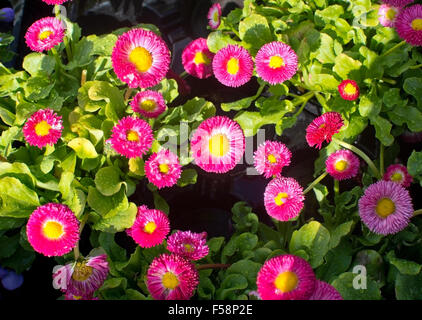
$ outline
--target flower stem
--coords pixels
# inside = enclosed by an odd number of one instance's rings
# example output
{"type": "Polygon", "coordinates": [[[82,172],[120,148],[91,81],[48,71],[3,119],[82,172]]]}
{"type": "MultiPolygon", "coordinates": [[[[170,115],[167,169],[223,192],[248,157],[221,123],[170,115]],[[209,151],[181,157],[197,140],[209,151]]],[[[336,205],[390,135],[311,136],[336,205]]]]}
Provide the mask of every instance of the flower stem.
{"type": "Polygon", "coordinates": [[[124,100],[125,100],[126,103],[130,98],[130,97],[134,90],[133,88],[128,88],[125,94],[124,100]]]}
{"type": "MultiPolygon", "coordinates": [[[[89,215],[88,214],[84,214],[86,215],[82,218],[79,229],[79,235],[81,236],[83,229],[89,217],[89,215]]],[[[79,259],[80,255],[79,244],[79,240],[74,249],[74,256],[76,262],[79,259]]]]}
{"type": "Polygon", "coordinates": [[[406,41],[401,41],[401,42],[397,44],[379,56],[380,58],[383,57],[387,56],[388,55],[392,52],[404,45],[406,44],[406,41]]]}
{"type": "Polygon", "coordinates": [[[384,149],[385,149],[383,144],[381,142],[380,147],[380,173],[383,177],[384,173],[384,149]]]}
{"type": "Polygon", "coordinates": [[[357,154],[366,162],[373,172],[378,179],[381,179],[381,175],[380,173],[371,159],[362,151],[358,148],[334,137],[333,136],[332,141],[333,141],[341,146],[342,146],[348,149],[357,154]]]}
{"type": "Polygon", "coordinates": [[[87,71],[88,70],[84,69],[81,74],[81,87],[85,85],[84,84],[86,83],[87,74],[87,71]]]}
{"type": "Polygon", "coordinates": [[[334,180],[334,191],[335,195],[338,195],[339,193],[339,180],[335,179],[334,180]]]}
{"type": "Polygon", "coordinates": [[[185,79],[188,75],[189,74],[185,71],[183,71],[179,76],[180,78],[185,79]]]}
{"type": "Polygon", "coordinates": [[[198,265],[196,266],[197,270],[212,269],[225,269],[231,266],[230,264],[206,264],[202,265],[198,265]]]}
{"type": "Polygon", "coordinates": [[[73,58],[71,47],[67,36],[66,35],[63,39],[65,45],[66,55],[67,53],[68,62],[70,62],[73,58]]]}
{"type": "Polygon", "coordinates": [[[303,99],[304,99],[301,106],[297,112],[295,113],[293,117],[296,117],[300,115],[305,107],[306,107],[307,102],[316,94],[313,92],[309,92],[304,95],[300,97],[303,99]]]}
{"type": "Polygon", "coordinates": [[[409,67],[409,69],[417,69],[422,67],[422,64],[418,64],[420,65],[417,65],[409,67]]]}
{"type": "Polygon", "coordinates": [[[419,210],[414,211],[413,216],[421,215],[422,213],[422,209],[417,209],[419,210]]]}
{"type": "Polygon", "coordinates": [[[322,174],[316,179],[307,187],[303,193],[304,195],[306,194],[313,189],[315,185],[316,185],[328,175],[328,174],[329,173],[325,172],[322,174]]]}

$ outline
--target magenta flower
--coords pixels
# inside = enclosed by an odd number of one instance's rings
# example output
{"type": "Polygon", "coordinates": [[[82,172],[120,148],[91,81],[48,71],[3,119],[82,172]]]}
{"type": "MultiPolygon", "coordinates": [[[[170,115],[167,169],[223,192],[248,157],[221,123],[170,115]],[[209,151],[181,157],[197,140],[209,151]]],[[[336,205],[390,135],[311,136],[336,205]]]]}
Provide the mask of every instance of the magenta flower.
{"type": "Polygon", "coordinates": [[[379,18],[378,18],[381,25],[385,27],[390,27],[390,28],[394,27],[397,15],[400,9],[400,8],[392,6],[386,4],[382,4],[379,9],[378,14],[379,18]]]}
{"type": "Polygon", "coordinates": [[[339,180],[343,180],[352,178],[356,176],[359,170],[360,161],[358,157],[352,152],[348,150],[339,150],[329,155],[326,161],[326,170],[334,179],[339,180]]]}
{"type": "Polygon", "coordinates": [[[408,173],[408,171],[406,167],[400,164],[393,164],[388,167],[383,177],[383,180],[388,181],[392,181],[397,183],[401,185],[406,188],[408,188],[411,184],[413,180],[412,176],[408,173]]]}
{"type": "Polygon", "coordinates": [[[214,55],[209,49],[207,43],[207,39],[203,38],[198,38],[190,43],[184,50],[182,56],[182,61],[184,68],[188,74],[198,78],[203,79],[210,77],[213,73],[212,68],[212,63],[214,55]]]}
{"type": "Polygon", "coordinates": [[[25,39],[27,44],[31,50],[39,52],[47,51],[53,48],[62,42],[65,34],[65,30],[61,21],[53,17],[47,17],[39,20],[32,24],[28,29],[25,35],[25,39]]]}
{"type": "Polygon", "coordinates": [[[166,104],[164,99],[161,93],[151,90],[147,90],[137,93],[131,103],[132,110],[142,115],[147,118],[156,118],[166,110],[166,104]]]}
{"type": "Polygon", "coordinates": [[[282,171],[283,167],[290,165],[291,157],[292,155],[289,149],[283,144],[279,142],[275,141],[266,141],[258,147],[254,154],[254,165],[257,170],[260,174],[264,175],[265,178],[269,178],[273,176],[280,176],[282,171]]]}
{"type": "Polygon", "coordinates": [[[398,15],[395,24],[397,32],[401,38],[405,40],[408,43],[414,46],[422,46],[422,4],[416,4],[409,7],[407,7],[401,10],[398,15]]]}
{"type": "Polygon", "coordinates": [[[316,280],[315,287],[315,289],[309,300],[343,300],[343,299],[339,292],[332,286],[324,281],[316,280]]]}
{"type": "Polygon", "coordinates": [[[353,101],[357,99],[359,97],[360,93],[359,88],[357,84],[354,80],[343,80],[338,87],[339,92],[341,97],[346,100],[353,101]]]}
{"type": "Polygon", "coordinates": [[[221,6],[219,3],[214,3],[210,8],[207,15],[207,19],[210,21],[208,23],[212,30],[213,29],[214,30],[218,28],[221,22],[221,17],[222,13],[221,6]]]}
{"type": "Polygon", "coordinates": [[[170,187],[176,184],[181,175],[181,166],[178,157],[168,149],[163,149],[156,153],[152,154],[149,159],[145,163],[145,173],[149,181],[160,189],[164,187],[170,187]]]}
{"type": "Polygon", "coordinates": [[[190,260],[199,260],[203,258],[208,255],[209,249],[206,243],[207,232],[198,233],[194,233],[190,231],[177,231],[177,232],[169,236],[167,242],[167,249],[171,252],[179,255],[190,260]]]}
{"type": "Polygon", "coordinates": [[[323,141],[329,142],[332,140],[332,136],[340,131],[344,123],[341,115],[337,112],[328,112],[314,119],[314,121],[307,127],[306,132],[306,139],[310,147],[316,146],[317,148],[321,149],[323,141]]]}
{"type": "Polygon", "coordinates": [[[23,132],[25,139],[29,145],[36,146],[40,149],[47,145],[55,145],[61,136],[63,127],[62,123],[61,116],[59,116],[50,109],[45,109],[43,110],[39,110],[32,115],[26,122],[23,128],[23,132]]]}

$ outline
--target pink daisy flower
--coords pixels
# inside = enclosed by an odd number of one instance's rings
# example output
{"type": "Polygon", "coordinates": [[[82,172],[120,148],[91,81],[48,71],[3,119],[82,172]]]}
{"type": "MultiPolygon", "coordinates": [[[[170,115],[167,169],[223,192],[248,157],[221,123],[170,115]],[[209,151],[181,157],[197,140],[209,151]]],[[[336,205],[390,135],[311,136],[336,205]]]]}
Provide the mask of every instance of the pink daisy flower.
{"type": "Polygon", "coordinates": [[[173,254],[163,254],[154,259],[149,268],[147,274],[147,287],[154,300],[189,300],[193,295],[196,288],[199,283],[199,275],[193,264],[181,256],[173,254]]]}
{"type": "Polygon", "coordinates": [[[281,255],[267,260],[258,273],[257,280],[258,293],[262,300],[305,300],[309,298],[314,291],[316,279],[313,270],[307,261],[297,256],[287,254],[285,255],[281,255]]]}
{"type": "Polygon", "coordinates": [[[274,41],[262,46],[258,52],[255,59],[256,71],[259,77],[273,85],[281,83],[292,78],[296,73],[298,65],[298,58],[294,50],[288,45],[282,42],[274,41]]]}
{"type": "Polygon", "coordinates": [[[36,146],[40,149],[47,145],[52,145],[56,144],[61,135],[63,128],[61,116],[59,116],[50,109],[46,109],[42,110],[39,110],[32,115],[26,122],[23,128],[23,132],[25,139],[29,145],[36,146]]]}
{"type": "Polygon", "coordinates": [[[384,181],[382,180],[369,186],[362,197],[359,201],[359,213],[362,220],[365,224],[372,232],[383,235],[394,234],[404,229],[409,223],[414,211],[411,198],[408,191],[399,184],[391,181],[384,181]]]}
{"type": "Polygon", "coordinates": [[[279,176],[283,168],[284,167],[289,165],[291,160],[292,155],[289,149],[283,144],[279,142],[273,141],[266,141],[258,147],[254,154],[254,165],[257,170],[260,174],[263,174],[265,178],[269,178],[273,176],[279,176]]]}
{"type": "Polygon", "coordinates": [[[69,0],[41,0],[47,4],[52,5],[59,5],[64,3],[68,1],[69,0]]]}
{"type": "Polygon", "coordinates": [[[54,203],[49,203],[37,208],[30,216],[27,225],[27,234],[28,240],[34,250],[46,256],[61,256],[71,251],[76,245],[79,240],[79,222],[74,214],[66,205],[54,203]]]}
{"type": "Polygon", "coordinates": [[[341,97],[346,100],[353,101],[357,99],[359,97],[360,93],[359,88],[357,84],[354,80],[343,80],[338,87],[338,91],[339,91],[341,97]]]}
{"type": "Polygon", "coordinates": [[[199,260],[203,258],[208,255],[209,249],[206,243],[207,232],[198,233],[194,233],[190,231],[177,231],[177,232],[169,236],[167,242],[167,249],[171,252],[175,254],[179,255],[190,260],[199,260]]]}
{"type": "Polygon", "coordinates": [[[218,51],[214,57],[212,64],[214,74],[218,81],[227,86],[232,87],[238,87],[248,82],[252,76],[253,72],[253,61],[250,55],[246,49],[237,45],[227,45],[226,47],[218,51]]]}
{"type": "Polygon", "coordinates": [[[151,31],[140,29],[132,29],[119,37],[112,52],[112,63],[114,71],[120,80],[126,83],[132,88],[148,88],[156,85],[165,77],[170,65],[170,53],[168,47],[161,38],[151,31]]]}
{"type": "Polygon", "coordinates": [[[149,248],[161,244],[170,231],[170,225],[169,220],[166,214],[159,210],[153,209],[149,209],[145,206],[139,206],[137,216],[134,223],[131,228],[127,229],[126,231],[129,236],[133,238],[135,242],[139,244],[143,248],[149,248]]]}
{"type": "Polygon", "coordinates": [[[113,128],[111,137],[108,141],[116,152],[128,158],[132,158],[141,157],[148,152],[152,145],[153,139],[153,134],[151,126],[145,121],[138,118],[128,116],[121,119],[113,128]]]}
{"type": "Polygon", "coordinates": [[[184,68],[188,74],[198,78],[203,79],[210,77],[213,73],[212,68],[212,62],[214,55],[208,48],[207,39],[203,38],[198,38],[190,43],[184,50],[182,54],[182,61],[184,68]]]}
{"type": "Polygon", "coordinates": [[[388,181],[392,181],[401,185],[406,188],[410,186],[413,180],[412,176],[408,173],[407,167],[400,164],[393,164],[388,167],[383,177],[383,180],[388,181]]]}
{"type": "Polygon", "coordinates": [[[343,300],[343,299],[339,292],[332,286],[324,281],[316,280],[315,285],[315,289],[309,300],[343,300]]]}
{"type": "Polygon", "coordinates": [[[337,112],[328,112],[314,119],[312,123],[307,127],[306,132],[306,139],[310,147],[316,146],[320,149],[324,141],[329,142],[331,141],[333,135],[339,132],[343,125],[343,120],[341,115],[337,112]]]}
{"type": "Polygon", "coordinates": [[[81,296],[75,295],[70,292],[66,292],[65,295],[65,300],[100,300],[96,297],[91,296],[93,295],[84,296],[81,296]]]}
{"type": "Polygon", "coordinates": [[[39,20],[32,24],[28,29],[26,33],[25,38],[27,44],[31,50],[39,52],[47,51],[51,49],[62,42],[65,34],[65,30],[61,21],[53,17],[47,17],[39,20]]]}
{"type": "Polygon", "coordinates": [[[181,175],[181,166],[179,162],[178,157],[168,149],[163,149],[156,153],[152,154],[149,159],[145,163],[145,172],[148,180],[160,189],[164,187],[170,187],[176,184],[181,175]]]}
{"type": "Polygon", "coordinates": [[[399,13],[397,17],[395,25],[397,32],[401,38],[410,44],[414,46],[422,46],[422,4],[416,4],[409,7],[402,9],[399,13]]]}
{"type": "Polygon", "coordinates": [[[400,8],[405,6],[409,4],[414,2],[414,0],[382,0],[382,3],[395,7],[400,8]]]}
{"type": "Polygon", "coordinates": [[[202,122],[193,134],[191,142],[191,148],[196,164],[204,170],[208,172],[224,173],[233,169],[243,156],[245,148],[245,140],[242,129],[236,122],[225,116],[214,116],[202,122]]]}
{"type": "Polygon", "coordinates": [[[348,150],[339,150],[329,155],[326,161],[326,170],[334,179],[338,180],[342,180],[349,179],[356,176],[358,172],[360,163],[359,158],[352,152],[348,150]]]}
{"type": "Polygon", "coordinates": [[[385,27],[394,27],[395,21],[398,13],[400,9],[397,7],[390,6],[386,4],[382,4],[379,9],[378,14],[379,18],[378,18],[381,25],[385,27]]]}
{"type": "Polygon", "coordinates": [[[164,99],[161,93],[155,91],[149,90],[145,90],[147,91],[138,92],[135,96],[131,103],[132,110],[142,115],[147,118],[156,118],[166,110],[166,104],[164,99]]]}
{"type": "Polygon", "coordinates": [[[218,28],[221,22],[221,18],[222,14],[221,5],[218,3],[214,3],[210,8],[207,15],[207,19],[209,20],[209,26],[214,30],[218,28]]]}
{"type": "Polygon", "coordinates": [[[304,200],[303,189],[295,179],[282,177],[282,178],[273,179],[266,187],[264,195],[264,202],[267,213],[272,217],[280,221],[287,221],[298,216],[304,205],[304,200]]]}
{"type": "Polygon", "coordinates": [[[84,260],[72,262],[63,266],[57,266],[53,271],[53,287],[74,296],[83,298],[92,296],[97,289],[101,287],[107,277],[109,270],[106,253],[98,256],[88,257],[84,260]]]}

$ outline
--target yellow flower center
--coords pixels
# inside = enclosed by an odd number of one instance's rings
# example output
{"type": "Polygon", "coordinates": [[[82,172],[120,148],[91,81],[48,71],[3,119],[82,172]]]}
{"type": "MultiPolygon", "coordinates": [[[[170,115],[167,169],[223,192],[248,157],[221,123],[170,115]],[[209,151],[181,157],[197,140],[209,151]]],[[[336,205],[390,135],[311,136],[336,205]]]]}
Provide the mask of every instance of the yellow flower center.
{"type": "Polygon", "coordinates": [[[276,163],[277,160],[276,159],[274,155],[270,154],[269,154],[267,158],[270,163],[276,163]]]}
{"type": "Polygon", "coordinates": [[[345,87],[344,88],[344,92],[349,95],[353,95],[356,94],[357,90],[356,92],[356,87],[350,83],[347,83],[345,87]]]}
{"type": "Polygon", "coordinates": [[[169,172],[169,168],[168,164],[162,163],[164,164],[160,164],[159,167],[159,169],[161,173],[166,174],[169,172]]]}
{"type": "Polygon", "coordinates": [[[342,172],[348,168],[348,162],[345,160],[340,160],[335,163],[335,167],[336,171],[341,172],[342,172]]]}
{"type": "Polygon", "coordinates": [[[269,66],[270,68],[277,69],[281,67],[285,66],[283,58],[282,58],[278,56],[272,56],[270,59],[269,66]]]}
{"type": "Polygon", "coordinates": [[[209,141],[209,150],[212,155],[216,157],[221,157],[227,154],[229,150],[230,146],[229,141],[225,135],[223,134],[217,134],[213,136],[212,136],[209,141]]]}
{"type": "Polygon", "coordinates": [[[62,236],[64,232],[62,224],[58,223],[60,222],[52,221],[47,221],[44,225],[42,230],[44,235],[49,239],[53,240],[57,240],[58,239],[62,236]]]}
{"type": "Polygon", "coordinates": [[[163,286],[167,289],[174,289],[179,285],[179,281],[177,277],[174,273],[170,272],[166,272],[163,276],[162,281],[163,286]]]}
{"type": "Polygon", "coordinates": [[[239,60],[236,58],[233,57],[228,61],[227,66],[227,72],[232,75],[234,75],[238,73],[239,69],[239,60]]]}
{"type": "Polygon", "coordinates": [[[185,251],[188,252],[192,252],[194,251],[194,247],[190,244],[184,244],[185,251]]]}
{"type": "Polygon", "coordinates": [[[50,37],[53,33],[53,32],[48,30],[46,31],[45,31],[39,34],[39,38],[40,40],[44,40],[50,37]]]}
{"type": "Polygon", "coordinates": [[[148,222],[144,227],[144,232],[149,233],[147,234],[151,234],[156,230],[157,226],[154,222],[150,221],[152,222],[148,222]]]}
{"type": "Polygon", "coordinates": [[[139,72],[143,73],[148,71],[152,65],[153,61],[152,55],[149,51],[142,47],[135,47],[137,48],[133,49],[129,56],[129,61],[134,64],[139,72]]]}
{"type": "Polygon", "coordinates": [[[292,272],[288,271],[279,274],[274,282],[275,287],[280,291],[283,293],[289,292],[294,290],[297,286],[298,282],[298,278],[296,274],[292,272]]]}
{"type": "Polygon", "coordinates": [[[325,128],[326,124],[324,123],[322,123],[319,127],[319,129],[321,129],[325,128]]]}
{"type": "Polygon", "coordinates": [[[198,65],[200,64],[204,64],[209,65],[211,62],[207,55],[201,51],[197,51],[194,58],[194,63],[198,65]]]}
{"type": "Polygon", "coordinates": [[[386,13],[386,18],[389,20],[394,20],[394,19],[396,15],[396,11],[394,9],[390,8],[386,13]]]}
{"type": "Polygon", "coordinates": [[[143,110],[147,111],[151,111],[155,110],[157,105],[155,101],[151,99],[146,99],[141,102],[140,108],[143,110]]]}
{"type": "Polygon", "coordinates": [[[92,267],[88,266],[83,262],[77,262],[74,271],[72,275],[72,279],[73,279],[80,282],[85,281],[92,275],[93,269],[92,267]]]}
{"type": "Polygon", "coordinates": [[[219,14],[217,10],[216,9],[213,15],[213,18],[214,22],[218,22],[219,20],[219,14]]]}
{"type": "Polygon", "coordinates": [[[381,218],[385,218],[394,213],[395,211],[395,205],[393,201],[391,199],[387,198],[382,198],[384,199],[379,200],[376,207],[376,212],[381,218]]]}
{"type": "Polygon", "coordinates": [[[48,135],[51,128],[51,127],[47,122],[43,120],[44,121],[39,122],[35,127],[35,131],[36,135],[43,137],[44,136],[48,135]]]}
{"type": "Polygon", "coordinates": [[[422,29],[422,19],[418,18],[413,20],[411,25],[414,30],[417,31],[421,31],[422,29]]]}
{"type": "Polygon", "coordinates": [[[397,172],[395,173],[391,176],[391,180],[395,182],[401,182],[403,179],[403,175],[401,173],[397,172]]]}
{"type": "Polygon", "coordinates": [[[288,194],[283,192],[280,192],[274,199],[275,202],[277,206],[280,206],[284,204],[288,198],[288,194]]]}
{"type": "Polygon", "coordinates": [[[129,130],[127,133],[127,140],[130,141],[137,141],[135,142],[139,141],[139,136],[137,132],[133,130],[129,130]]]}
{"type": "Polygon", "coordinates": [[[76,300],[81,300],[82,298],[82,296],[77,296],[73,295],[73,298],[76,300]]]}

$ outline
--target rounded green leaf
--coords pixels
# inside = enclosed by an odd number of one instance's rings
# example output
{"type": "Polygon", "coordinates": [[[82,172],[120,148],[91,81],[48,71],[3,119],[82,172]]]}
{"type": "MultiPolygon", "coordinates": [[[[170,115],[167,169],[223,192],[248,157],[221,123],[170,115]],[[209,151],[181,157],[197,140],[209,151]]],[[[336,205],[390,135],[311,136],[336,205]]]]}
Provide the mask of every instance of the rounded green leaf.
{"type": "Polygon", "coordinates": [[[68,146],[74,150],[79,158],[84,159],[90,159],[95,158],[99,155],[95,149],[94,145],[88,140],[89,139],[77,137],[79,138],[72,139],[68,144],[68,146]]]}
{"type": "Polygon", "coordinates": [[[120,175],[118,170],[115,167],[112,166],[108,167],[102,168],[96,173],[94,182],[97,188],[102,194],[106,196],[110,196],[116,194],[120,190],[121,186],[124,182],[120,181],[120,175]]]}

